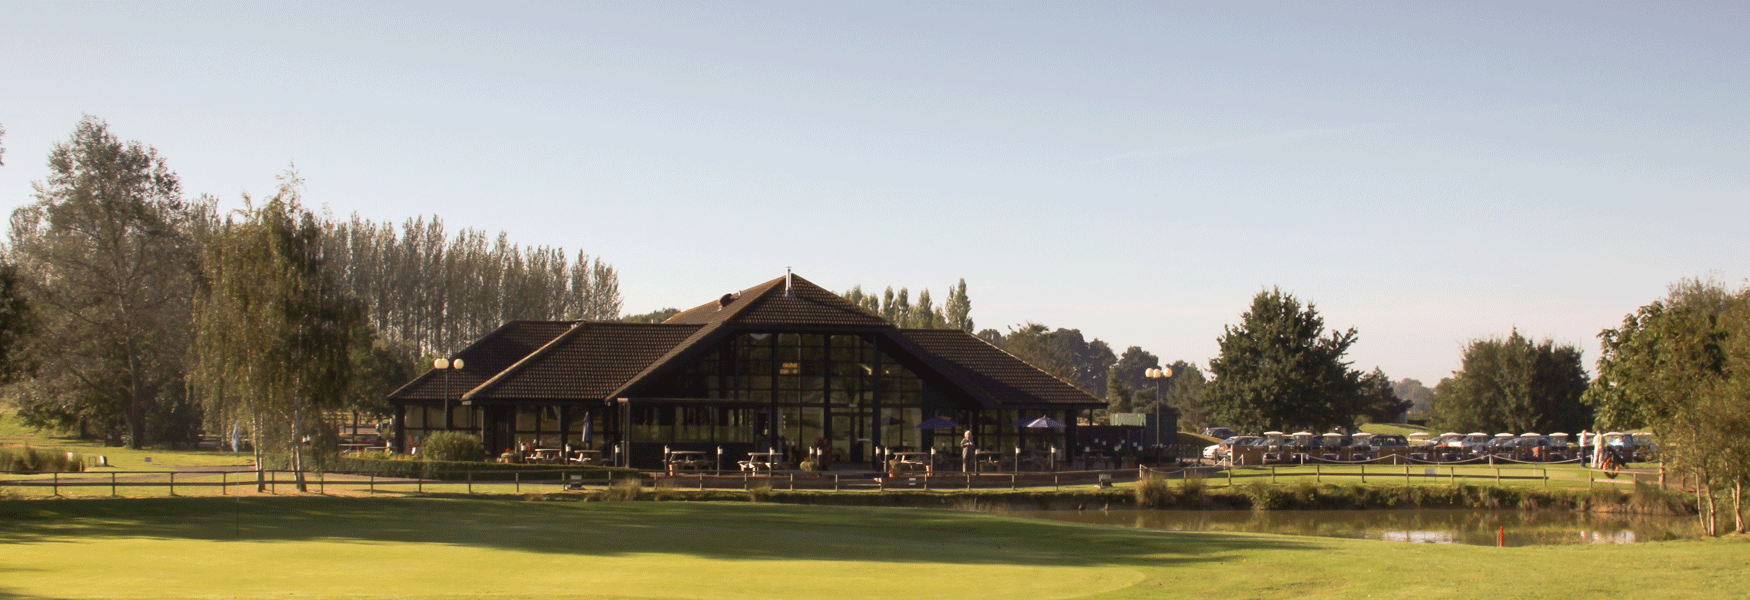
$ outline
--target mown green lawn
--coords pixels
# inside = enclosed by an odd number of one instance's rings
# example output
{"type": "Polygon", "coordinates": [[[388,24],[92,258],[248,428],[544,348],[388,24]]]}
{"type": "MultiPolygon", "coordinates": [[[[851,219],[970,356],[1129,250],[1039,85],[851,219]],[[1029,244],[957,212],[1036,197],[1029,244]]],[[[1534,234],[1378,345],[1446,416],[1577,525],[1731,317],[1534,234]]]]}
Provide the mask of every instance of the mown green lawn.
{"type": "Polygon", "coordinates": [[[1101,527],[940,510],[685,502],[537,502],[503,499],[260,497],[243,499],[0,501],[0,597],[63,598],[631,598],[762,599],[772,598],[1018,600],[1041,598],[1476,598],[1480,597],[1649,598],[1717,597],[1750,589],[1750,543],[1732,540],[1662,542],[1631,545],[1494,548],[1225,533],[1178,533],[1101,527]]]}
{"type": "Polygon", "coordinates": [[[92,441],[60,436],[23,425],[12,411],[0,412],[0,444],[13,445],[28,445],[34,448],[79,453],[92,462],[100,456],[106,457],[110,467],[121,470],[168,470],[178,466],[244,466],[253,464],[253,457],[247,452],[238,454],[208,450],[147,449],[133,450],[121,447],[105,446],[92,441]]]}

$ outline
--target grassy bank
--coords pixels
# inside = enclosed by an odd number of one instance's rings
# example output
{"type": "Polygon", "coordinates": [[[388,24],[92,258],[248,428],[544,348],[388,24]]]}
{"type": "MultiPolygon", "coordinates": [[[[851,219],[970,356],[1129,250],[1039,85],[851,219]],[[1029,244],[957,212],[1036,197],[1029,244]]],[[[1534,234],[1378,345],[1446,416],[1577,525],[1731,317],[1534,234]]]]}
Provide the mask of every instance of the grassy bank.
{"type": "Polygon", "coordinates": [[[1230,533],[1177,533],[1046,522],[971,512],[865,507],[683,502],[530,502],[514,499],[351,499],[293,498],[40,501],[0,503],[0,541],[9,548],[0,597],[67,598],[165,597],[458,598],[933,598],[1025,600],[1035,598],[1207,598],[1213,590],[1235,598],[1477,597],[1539,590],[1565,597],[1613,597],[1630,588],[1637,597],[1703,597],[1750,585],[1750,545],[1739,540],[1683,541],[1614,546],[1508,548],[1427,545],[1230,533]]]}

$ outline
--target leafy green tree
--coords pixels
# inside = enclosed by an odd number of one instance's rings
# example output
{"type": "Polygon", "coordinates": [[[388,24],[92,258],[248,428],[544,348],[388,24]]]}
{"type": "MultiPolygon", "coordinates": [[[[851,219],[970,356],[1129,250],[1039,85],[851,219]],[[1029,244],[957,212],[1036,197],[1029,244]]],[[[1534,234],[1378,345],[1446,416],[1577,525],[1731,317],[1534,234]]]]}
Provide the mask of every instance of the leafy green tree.
{"type": "Polygon", "coordinates": [[[200,258],[199,290],[195,298],[193,383],[202,393],[208,415],[222,423],[243,422],[255,444],[258,472],[265,464],[264,450],[285,456],[303,488],[302,474],[309,460],[304,439],[333,429],[321,419],[324,410],[341,408],[356,381],[352,361],[365,323],[362,308],[334,280],[323,251],[321,223],[301,205],[302,182],[293,171],[282,177],[278,194],[222,222],[204,246],[200,258]]]}
{"type": "Polygon", "coordinates": [[[1718,534],[1716,495],[1723,492],[1731,494],[1739,533],[1744,531],[1742,492],[1745,480],[1750,478],[1750,378],[1741,375],[1750,363],[1750,289],[1732,290],[1715,281],[1685,280],[1673,285],[1666,298],[1641,307],[1626,317],[1620,327],[1603,331],[1597,377],[1583,398],[1597,409],[1599,427],[1615,429],[1649,428],[1659,437],[1661,458],[1674,470],[1687,475],[1698,489],[1701,526],[1710,535],[1718,534]]]}
{"type": "Polygon", "coordinates": [[[1115,369],[1108,372],[1106,384],[1106,399],[1108,403],[1107,409],[1111,413],[1126,413],[1133,412],[1133,398],[1134,390],[1127,385],[1115,369]]]}
{"type": "MultiPolygon", "coordinates": [[[[1155,382],[1147,379],[1146,374],[1148,370],[1159,366],[1160,362],[1159,358],[1137,346],[1130,346],[1121,354],[1117,358],[1110,368],[1111,373],[1116,376],[1128,389],[1139,391],[1148,390],[1151,394],[1155,382]]],[[[1149,398],[1152,403],[1152,394],[1149,398]]]]}
{"type": "Polygon", "coordinates": [[[925,289],[918,294],[916,305],[912,308],[906,327],[924,329],[936,329],[942,326],[940,313],[936,309],[928,289],[925,289]]]}
{"type": "Polygon", "coordinates": [[[1402,399],[1396,394],[1392,383],[1380,369],[1376,369],[1361,379],[1359,391],[1361,399],[1361,410],[1360,415],[1363,419],[1373,423],[1390,423],[1401,422],[1412,403],[1402,399]]]}
{"type": "Polygon", "coordinates": [[[974,322],[970,315],[971,305],[965,280],[961,278],[956,286],[950,287],[950,293],[948,301],[944,305],[944,321],[947,328],[957,329],[968,332],[974,331],[974,322]]]}
{"type": "Polygon", "coordinates": [[[1399,399],[1411,403],[1408,412],[1410,419],[1426,419],[1431,411],[1431,401],[1433,394],[1433,390],[1425,386],[1418,380],[1410,378],[1405,378],[1391,385],[1392,391],[1399,399]]]}
{"type": "Polygon", "coordinates": [[[0,386],[18,381],[33,370],[30,359],[26,356],[27,344],[38,328],[37,318],[26,296],[25,287],[16,267],[10,264],[0,264],[0,386]]]}
{"type": "Polygon", "coordinates": [[[1182,429],[1190,431],[1200,431],[1205,428],[1223,424],[1214,421],[1212,412],[1206,401],[1207,379],[1199,367],[1179,361],[1169,367],[1175,372],[1167,387],[1163,401],[1179,415],[1179,424],[1182,429]]]}
{"type": "Polygon", "coordinates": [[[1042,324],[1030,322],[1023,326],[1012,328],[999,347],[1041,369],[1099,397],[1106,396],[1106,379],[1109,368],[1116,359],[1108,345],[1100,340],[1087,341],[1079,330],[1060,328],[1054,331],[1042,324]]]}
{"type": "Polygon", "coordinates": [[[1580,350],[1571,345],[1558,345],[1548,339],[1535,344],[1515,330],[1508,337],[1473,340],[1465,350],[1460,371],[1437,388],[1431,402],[1433,424],[1436,429],[1459,431],[1528,432],[1579,431],[1592,423],[1591,411],[1580,401],[1588,385],[1580,350]]]}
{"type": "Polygon", "coordinates": [[[192,207],[182,199],[180,181],[153,147],[117,139],[102,120],[86,115],[67,142],[56,144],[50,154],[48,179],[34,184],[35,202],[13,211],[8,252],[41,327],[28,352],[37,374],[13,393],[21,415],[34,425],[78,429],[82,434],[139,447],[151,438],[186,442],[195,420],[182,383],[188,336],[188,292],[194,243],[191,233],[192,207]]]}
{"type": "Polygon", "coordinates": [[[659,309],[651,312],[637,315],[629,315],[622,318],[621,321],[632,323],[660,323],[679,313],[679,308],[669,308],[659,309]]]}
{"type": "Polygon", "coordinates": [[[1207,388],[1206,401],[1215,420],[1241,431],[1298,430],[1320,431],[1352,426],[1361,409],[1359,396],[1360,374],[1350,368],[1343,358],[1356,339],[1356,330],[1326,332],[1324,322],[1312,304],[1303,305],[1291,295],[1275,288],[1258,294],[1238,326],[1228,326],[1219,340],[1220,355],[1209,362],[1214,381],[1207,388]]]}

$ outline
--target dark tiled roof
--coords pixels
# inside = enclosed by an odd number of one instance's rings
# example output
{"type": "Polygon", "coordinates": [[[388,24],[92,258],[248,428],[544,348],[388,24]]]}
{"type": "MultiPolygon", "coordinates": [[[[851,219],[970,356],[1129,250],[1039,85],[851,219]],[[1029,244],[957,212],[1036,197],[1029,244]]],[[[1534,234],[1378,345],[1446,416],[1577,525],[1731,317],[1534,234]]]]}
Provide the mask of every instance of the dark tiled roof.
{"type": "Polygon", "coordinates": [[[603,399],[698,332],[700,325],[584,322],[468,393],[463,399],[471,401],[543,400],[568,401],[603,399]]]}
{"type": "MultiPolygon", "coordinates": [[[[465,368],[447,373],[449,396],[453,399],[489,379],[571,329],[577,321],[512,321],[500,327],[457,353],[455,357],[463,359],[465,368]]],[[[432,369],[389,395],[390,400],[443,400],[446,383],[444,371],[432,369]]]]}
{"type": "Polygon", "coordinates": [[[665,323],[693,323],[706,324],[729,323],[748,325],[862,326],[875,327],[891,326],[888,321],[799,276],[790,276],[791,282],[787,293],[785,276],[758,285],[731,296],[728,303],[716,301],[682,312],[668,319],[665,323]]]}
{"type": "MultiPolygon", "coordinates": [[[[634,391],[736,331],[781,328],[853,329],[876,332],[891,340],[925,368],[985,407],[1100,407],[1105,402],[967,333],[956,330],[898,330],[883,319],[802,278],[792,277],[787,294],[784,276],[678,314],[661,324],[557,321],[517,321],[506,324],[457,354],[467,367],[449,374],[449,397],[484,402],[533,401],[584,401],[614,398],[634,391]]],[[[432,401],[444,398],[444,372],[431,369],[390,396],[393,401],[432,401]]]]}
{"type": "Polygon", "coordinates": [[[1105,402],[1067,382],[1049,374],[967,332],[956,330],[932,329],[899,329],[900,335],[919,349],[918,356],[934,370],[946,377],[987,408],[1055,406],[1075,405],[1084,409],[1104,406],[1105,402]]]}

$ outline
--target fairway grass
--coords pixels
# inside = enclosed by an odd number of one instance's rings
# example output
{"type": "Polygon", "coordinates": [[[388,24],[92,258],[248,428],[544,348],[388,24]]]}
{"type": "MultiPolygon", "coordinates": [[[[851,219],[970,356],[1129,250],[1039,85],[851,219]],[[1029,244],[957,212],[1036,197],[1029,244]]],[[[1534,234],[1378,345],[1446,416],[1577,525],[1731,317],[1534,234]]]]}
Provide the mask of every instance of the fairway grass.
{"type": "Polygon", "coordinates": [[[61,598],[652,598],[735,599],[774,598],[1016,600],[1055,598],[1441,598],[1538,595],[1568,598],[1717,597],[1722,591],[1750,589],[1750,543],[1738,540],[1677,541],[1628,545],[1497,548],[1243,534],[1150,531],[1041,521],[990,514],[919,509],[690,502],[534,502],[515,499],[356,499],[308,497],[231,499],[208,498],[0,502],[0,597],[61,598]]]}

